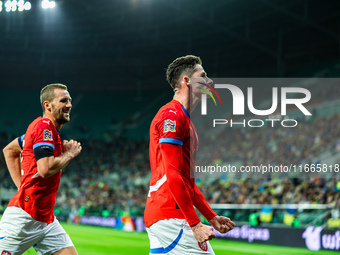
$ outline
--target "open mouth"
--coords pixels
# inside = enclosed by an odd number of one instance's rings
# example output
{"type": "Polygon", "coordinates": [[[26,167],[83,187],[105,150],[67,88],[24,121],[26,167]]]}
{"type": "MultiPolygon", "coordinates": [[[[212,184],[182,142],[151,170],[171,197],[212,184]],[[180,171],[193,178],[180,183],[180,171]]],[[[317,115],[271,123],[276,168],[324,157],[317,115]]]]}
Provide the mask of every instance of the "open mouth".
{"type": "Polygon", "coordinates": [[[67,111],[63,111],[63,115],[67,117],[71,116],[70,115],[70,111],[68,109],[67,111]]]}

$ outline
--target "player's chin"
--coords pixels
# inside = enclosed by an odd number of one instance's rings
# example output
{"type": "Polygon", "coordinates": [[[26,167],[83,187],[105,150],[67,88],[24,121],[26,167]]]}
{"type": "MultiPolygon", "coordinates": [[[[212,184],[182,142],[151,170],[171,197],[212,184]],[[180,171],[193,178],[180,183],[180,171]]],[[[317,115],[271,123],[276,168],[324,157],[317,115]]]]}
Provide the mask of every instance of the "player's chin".
{"type": "Polygon", "coordinates": [[[68,113],[64,113],[62,117],[64,120],[68,122],[69,120],[70,122],[70,114],[68,113]]]}
{"type": "Polygon", "coordinates": [[[64,124],[70,121],[70,117],[68,115],[67,117],[63,116],[62,117],[58,119],[58,123],[60,124],[64,124]]]}

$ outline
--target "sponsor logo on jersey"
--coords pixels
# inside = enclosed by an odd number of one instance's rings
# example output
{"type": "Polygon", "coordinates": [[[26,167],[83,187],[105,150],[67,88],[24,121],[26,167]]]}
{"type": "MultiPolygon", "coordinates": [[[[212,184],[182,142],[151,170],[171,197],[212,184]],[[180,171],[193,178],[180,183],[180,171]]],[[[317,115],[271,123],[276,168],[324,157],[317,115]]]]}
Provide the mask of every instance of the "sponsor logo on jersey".
{"type": "Polygon", "coordinates": [[[164,121],[164,126],[163,133],[170,132],[176,132],[176,121],[173,121],[169,119],[164,121]]]}
{"type": "Polygon", "coordinates": [[[201,249],[202,250],[206,252],[208,250],[208,246],[206,242],[205,240],[204,242],[200,243],[199,241],[198,244],[201,249]]]}
{"type": "Polygon", "coordinates": [[[48,130],[44,130],[43,136],[43,140],[46,141],[53,141],[52,131],[48,130]]]}
{"type": "Polygon", "coordinates": [[[11,253],[7,251],[3,250],[5,251],[2,251],[1,255],[11,255],[11,253]]]}
{"type": "Polygon", "coordinates": [[[177,111],[169,110],[169,112],[172,112],[176,114],[177,116],[177,111]]]}
{"type": "Polygon", "coordinates": [[[51,121],[47,121],[43,120],[43,122],[48,124],[49,126],[50,122],[51,121]]]}

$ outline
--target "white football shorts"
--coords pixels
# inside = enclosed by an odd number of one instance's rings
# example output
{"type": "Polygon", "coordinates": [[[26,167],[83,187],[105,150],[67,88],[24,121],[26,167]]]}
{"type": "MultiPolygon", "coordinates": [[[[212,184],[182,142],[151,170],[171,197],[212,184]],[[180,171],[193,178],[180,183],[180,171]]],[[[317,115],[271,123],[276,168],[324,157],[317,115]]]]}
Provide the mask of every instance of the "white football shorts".
{"type": "Polygon", "coordinates": [[[201,243],[198,242],[194,236],[191,228],[188,223],[185,219],[165,219],[157,222],[147,228],[147,232],[149,237],[150,243],[150,255],[168,254],[175,255],[200,254],[205,254],[214,255],[214,252],[209,242],[208,241],[201,243]]]}
{"type": "Polygon", "coordinates": [[[31,247],[33,247],[39,255],[50,255],[64,248],[74,246],[69,236],[62,227],[57,219],[55,218],[54,222],[49,224],[38,221],[34,219],[27,213],[19,207],[7,207],[0,221],[0,254],[13,255],[20,255],[22,254],[31,247]]]}

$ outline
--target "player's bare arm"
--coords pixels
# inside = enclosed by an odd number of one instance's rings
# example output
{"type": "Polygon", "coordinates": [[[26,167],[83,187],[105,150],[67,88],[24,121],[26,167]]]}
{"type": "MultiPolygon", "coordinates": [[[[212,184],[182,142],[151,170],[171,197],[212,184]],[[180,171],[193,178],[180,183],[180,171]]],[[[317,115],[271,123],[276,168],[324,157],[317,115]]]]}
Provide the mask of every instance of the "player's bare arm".
{"type": "Polygon", "coordinates": [[[38,160],[37,163],[38,169],[38,173],[41,177],[45,179],[50,177],[54,175],[59,172],[62,168],[66,167],[72,159],[79,155],[82,149],[81,145],[79,142],[72,140],[68,141],[63,141],[63,154],[57,157],[52,156],[50,157],[45,157],[38,160]]]}
{"type": "Polygon", "coordinates": [[[18,137],[11,142],[3,149],[3,153],[5,158],[6,163],[12,179],[18,189],[20,188],[21,182],[21,169],[20,158],[21,148],[18,142],[18,137]]]}

